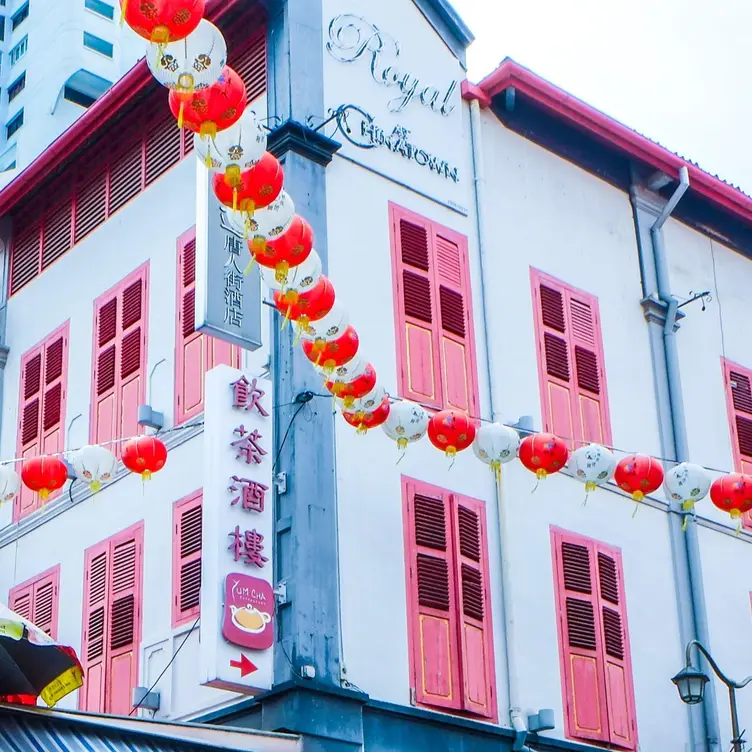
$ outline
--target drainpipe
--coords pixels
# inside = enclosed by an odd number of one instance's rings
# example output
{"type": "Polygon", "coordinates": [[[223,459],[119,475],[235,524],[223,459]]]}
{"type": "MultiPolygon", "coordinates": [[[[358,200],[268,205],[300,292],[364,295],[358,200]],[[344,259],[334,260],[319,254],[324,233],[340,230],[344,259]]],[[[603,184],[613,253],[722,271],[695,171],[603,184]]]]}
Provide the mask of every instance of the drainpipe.
{"type": "MultiPolygon", "coordinates": [[[[511,561],[509,555],[506,508],[503,502],[503,475],[496,487],[500,537],[502,606],[504,631],[502,643],[506,667],[507,691],[510,723],[515,733],[515,740],[512,749],[516,752],[533,752],[525,743],[528,733],[524,717],[518,701],[518,675],[514,635],[515,627],[511,586],[511,561]]],[[[484,210],[485,182],[482,149],[480,106],[478,99],[471,99],[470,104],[470,130],[472,145],[474,172],[474,185],[478,242],[481,273],[480,288],[482,317],[486,343],[494,341],[490,334],[485,288],[486,272],[485,214],[484,210]]],[[[493,420],[498,420],[495,406],[500,403],[492,373],[491,358],[486,351],[486,364],[491,415],[493,420]]]]}
{"type": "MultiPolygon", "coordinates": [[[[658,298],[668,306],[663,334],[673,439],[674,456],[677,462],[689,462],[689,455],[685,415],[682,394],[676,333],[676,323],[679,302],[670,291],[669,274],[663,239],[662,228],[689,186],[688,169],[682,166],[679,176],[679,185],[650,229],[655,264],[658,298]]],[[[696,638],[706,646],[710,644],[697,529],[694,518],[690,519],[685,532],[681,532],[681,517],[675,508],[669,514],[672,539],[683,539],[686,554],[693,625],[696,638]]],[[[720,751],[720,737],[716,699],[712,681],[707,688],[702,708],[704,714],[707,749],[711,752],[720,751]]]]}

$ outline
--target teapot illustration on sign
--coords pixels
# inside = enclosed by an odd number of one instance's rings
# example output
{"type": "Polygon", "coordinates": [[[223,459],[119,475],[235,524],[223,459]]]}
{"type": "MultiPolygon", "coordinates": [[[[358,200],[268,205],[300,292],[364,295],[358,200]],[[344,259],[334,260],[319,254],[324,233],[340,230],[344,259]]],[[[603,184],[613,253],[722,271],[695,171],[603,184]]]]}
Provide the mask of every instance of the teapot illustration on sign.
{"type": "Polygon", "coordinates": [[[243,631],[253,634],[258,634],[264,631],[267,625],[271,620],[270,613],[262,612],[249,604],[244,607],[240,607],[233,605],[230,606],[232,613],[232,620],[235,626],[243,631]]]}

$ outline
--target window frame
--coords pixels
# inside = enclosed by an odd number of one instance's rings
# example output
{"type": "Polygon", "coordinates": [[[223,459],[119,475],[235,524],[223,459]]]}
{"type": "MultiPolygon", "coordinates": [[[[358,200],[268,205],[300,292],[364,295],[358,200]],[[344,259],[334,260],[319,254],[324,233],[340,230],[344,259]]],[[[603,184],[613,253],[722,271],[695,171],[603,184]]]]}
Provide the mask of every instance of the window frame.
{"type": "Polygon", "coordinates": [[[33,596],[34,587],[45,580],[50,580],[53,585],[53,594],[51,624],[49,635],[53,640],[57,640],[59,624],[60,578],[61,565],[57,564],[52,567],[10,588],[8,596],[8,607],[13,609],[13,601],[16,594],[26,589],[31,589],[32,593],[32,600],[30,607],[31,612],[28,620],[36,624],[35,620],[33,596]]]}
{"type": "Polygon", "coordinates": [[[114,43],[108,41],[90,32],[83,30],[83,45],[86,49],[94,52],[106,58],[110,59],[114,59],[114,43]],[[109,49],[109,53],[104,50],[109,49]]]}
{"type": "Polygon", "coordinates": [[[115,15],[115,7],[101,0],[85,0],[84,3],[85,9],[95,14],[99,17],[112,21],[114,21],[115,15]],[[110,12],[103,12],[101,8],[108,8],[110,12]]]}
{"type": "Polygon", "coordinates": [[[8,54],[10,65],[11,68],[17,64],[28,52],[28,35],[25,35],[21,40],[12,47],[8,54]]]}
{"type": "Polygon", "coordinates": [[[28,0],[27,2],[18,9],[11,17],[11,33],[15,31],[29,16],[30,8],[30,4],[28,0]]]}
{"type": "MultiPolygon", "coordinates": [[[[203,517],[203,487],[173,503],[172,557],[172,589],[171,593],[172,603],[172,627],[175,629],[191,623],[200,616],[200,603],[185,612],[181,612],[180,603],[180,598],[182,594],[181,577],[181,568],[183,564],[181,553],[181,521],[184,514],[196,508],[201,508],[203,517]]],[[[203,537],[202,535],[201,546],[195,559],[201,562],[203,557],[203,537]]]]}
{"type": "Polygon", "coordinates": [[[14,137],[23,126],[24,124],[24,108],[22,107],[6,124],[5,128],[6,130],[6,139],[9,140],[14,137]],[[13,129],[11,133],[11,128],[13,129]]]}
{"type": "Polygon", "coordinates": [[[8,103],[11,102],[25,90],[26,86],[26,75],[27,71],[24,71],[7,87],[8,103]],[[22,84],[15,92],[14,89],[18,84],[22,84]]]}

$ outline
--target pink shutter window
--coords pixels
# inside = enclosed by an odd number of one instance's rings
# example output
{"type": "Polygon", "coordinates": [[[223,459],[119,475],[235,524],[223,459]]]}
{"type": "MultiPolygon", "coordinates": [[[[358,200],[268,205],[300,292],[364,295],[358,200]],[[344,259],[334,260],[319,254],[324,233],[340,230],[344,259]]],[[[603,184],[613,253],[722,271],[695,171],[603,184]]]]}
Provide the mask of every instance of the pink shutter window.
{"type": "Polygon", "coordinates": [[[140,523],[87,550],[85,558],[84,605],[84,631],[82,649],[82,660],[86,674],[86,681],[80,696],[81,710],[129,715],[132,705],[131,693],[138,680],[138,653],[141,636],[142,594],[143,523],[140,523]]]}
{"type": "Polygon", "coordinates": [[[440,352],[444,390],[444,406],[478,415],[476,362],[470,291],[467,238],[433,223],[433,243],[441,325],[441,348],[440,352]]]}
{"type": "Polygon", "coordinates": [[[558,628],[567,738],[603,741],[625,749],[636,749],[636,731],[633,688],[620,553],[595,541],[552,528],[552,536],[558,628]]]}
{"type": "Polygon", "coordinates": [[[202,492],[198,491],[182,500],[176,502],[173,508],[173,588],[172,626],[178,627],[197,618],[200,610],[202,529],[202,492]]]}
{"type": "Polygon", "coordinates": [[[411,680],[417,704],[434,707],[459,710],[463,709],[463,694],[461,689],[456,586],[456,567],[452,548],[452,508],[449,494],[433,487],[403,478],[403,491],[405,502],[405,539],[407,558],[408,615],[411,662],[411,680]]]}
{"type": "Polygon", "coordinates": [[[179,424],[202,413],[204,403],[204,373],[222,364],[238,368],[240,364],[240,348],[218,339],[200,334],[194,330],[196,299],[196,241],[195,227],[178,237],[177,299],[178,303],[176,341],[175,423],[179,424]]]}
{"type": "Polygon", "coordinates": [[[470,713],[496,719],[497,713],[490,593],[488,578],[488,554],[485,521],[485,508],[482,502],[453,494],[452,501],[452,510],[454,525],[455,566],[458,600],[458,617],[460,629],[460,643],[464,709],[470,713]]]}
{"type": "Polygon", "coordinates": [[[103,443],[119,438],[127,438],[139,434],[137,418],[138,408],[145,400],[148,315],[148,264],[145,264],[95,301],[94,372],[92,402],[91,443],[103,443]]]}
{"type": "Polygon", "coordinates": [[[566,439],[572,449],[591,442],[611,445],[611,435],[601,332],[597,299],[568,286],[531,268],[531,277],[544,430],[566,439]]]}
{"type": "Polygon", "coordinates": [[[439,316],[436,292],[433,282],[432,253],[432,227],[429,221],[390,204],[391,234],[392,246],[400,395],[426,405],[441,408],[443,400],[443,387],[441,379],[439,316]]]}
{"type": "Polygon", "coordinates": [[[621,557],[618,550],[596,543],[595,548],[597,559],[598,587],[604,660],[605,684],[608,714],[610,742],[624,749],[636,750],[636,730],[633,683],[621,557]]]}
{"type": "MultiPolygon", "coordinates": [[[[734,466],[737,472],[752,473],[752,370],[743,367],[728,360],[722,358],[722,367],[723,371],[734,466]]],[[[752,529],[752,513],[745,513],[743,517],[744,528],[752,529]]]]}
{"type": "Polygon", "coordinates": [[[57,639],[58,610],[59,600],[59,581],[60,569],[59,565],[46,571],[26,582],[11,588],[8,601],[11,609],[30,621],[53,638],[57,639]]]}
{"type": "MultiPolygon", "coordinates": [[[[44,453],[54,454],[64,450],[64,426],[67,386],[69,322],[67,322],[24,355],[21,361],[21,380],[19,392],[19,427],[17,445],[17,456],[28,458],[44,453]]],[[[20,519],[41,507],[40,497],[23,486],[14,502],[14,521],[20,519]]]]}
{"type": "Polygon", "coordinates": [[[466,237],[395,205],[390,203],[390,219],[400,395],[436,408],[450,407],[477,414],[477,375],[466,237]]]}
{"type": "Polygon", "coordinates": [[[83,622],[83,632],[81,660],[85,676],[84,686],[79,692],[79,709],[99,713],[105,712],[106,659],[107,638],[109,631],[109,610],[110,550],[109,541],[104,541],[87,550],[85,554],[83,622]]]}

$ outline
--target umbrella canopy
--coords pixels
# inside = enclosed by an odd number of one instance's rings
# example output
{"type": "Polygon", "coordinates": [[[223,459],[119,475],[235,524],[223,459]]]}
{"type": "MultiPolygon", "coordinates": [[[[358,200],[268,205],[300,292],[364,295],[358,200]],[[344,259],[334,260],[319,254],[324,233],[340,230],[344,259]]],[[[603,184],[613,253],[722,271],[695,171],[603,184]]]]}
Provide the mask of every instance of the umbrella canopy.
{"type": "Polygon", "coordinates": [[[28,621],[0,603],[0,696],[8,701],[29,704],[40,696],[49,707],[53,707],[63,697],[83,685],[83,671],[74,649],[58,644],[44,632],[28,621]]]}

